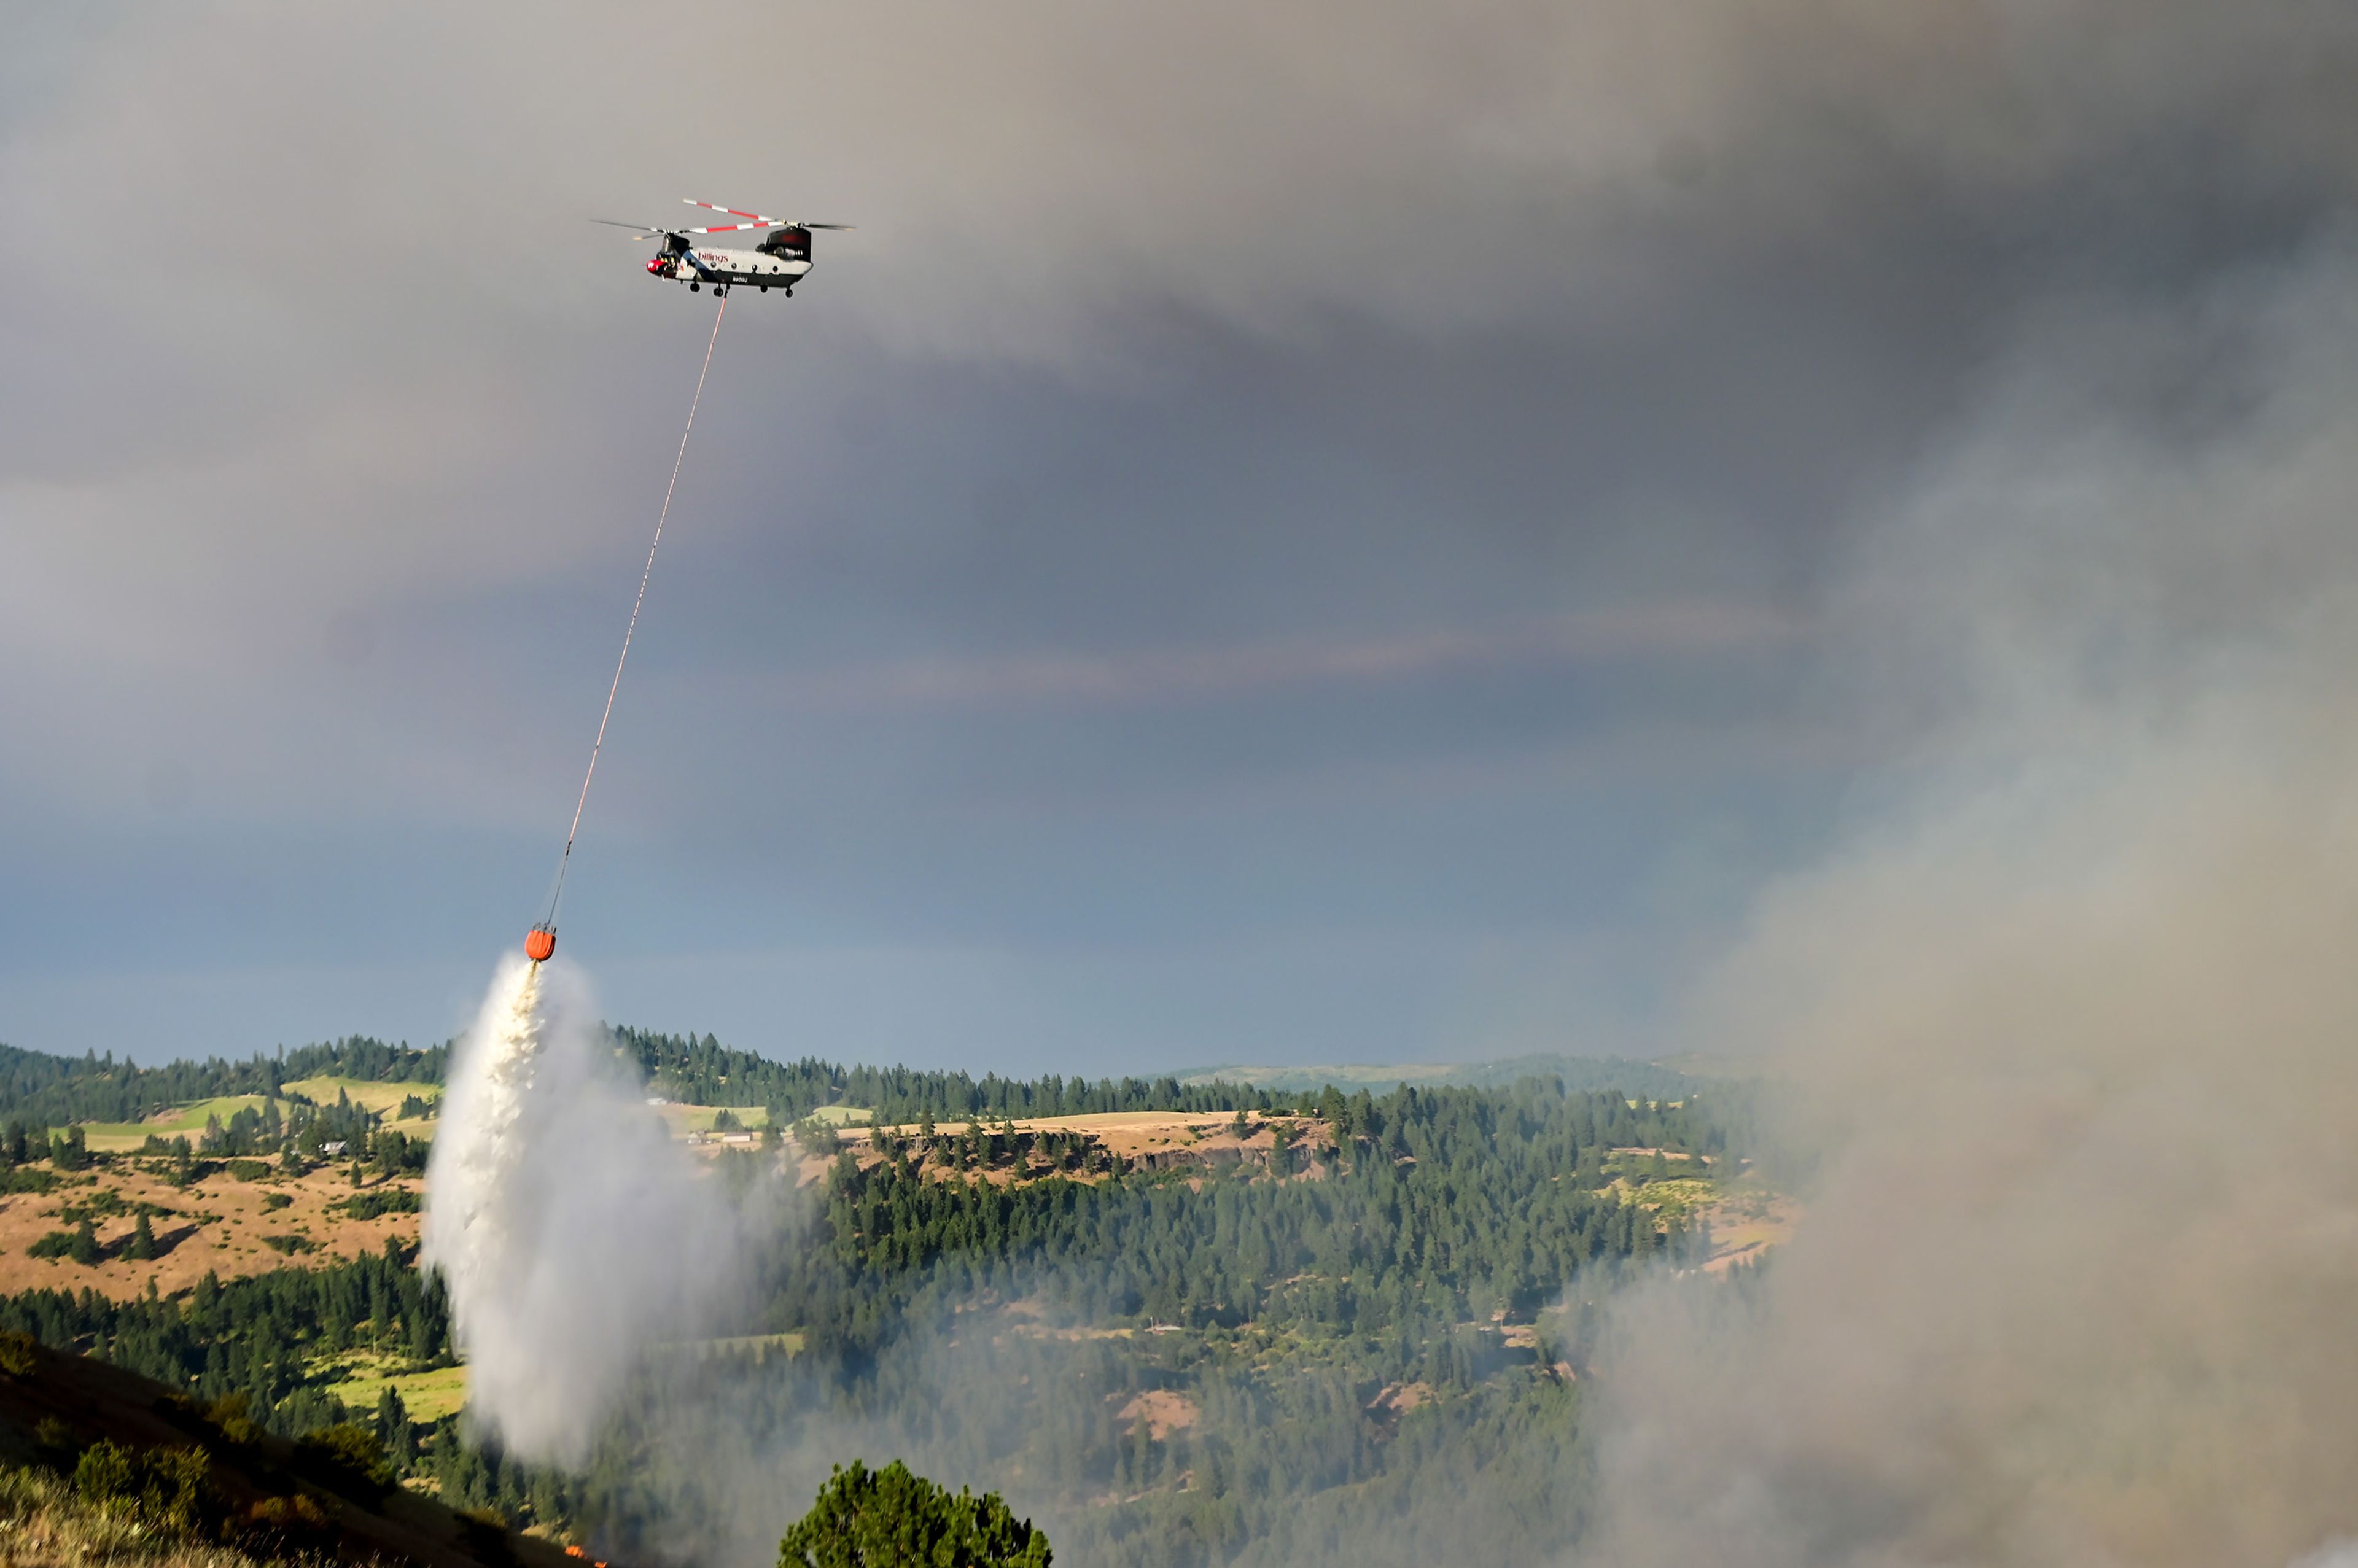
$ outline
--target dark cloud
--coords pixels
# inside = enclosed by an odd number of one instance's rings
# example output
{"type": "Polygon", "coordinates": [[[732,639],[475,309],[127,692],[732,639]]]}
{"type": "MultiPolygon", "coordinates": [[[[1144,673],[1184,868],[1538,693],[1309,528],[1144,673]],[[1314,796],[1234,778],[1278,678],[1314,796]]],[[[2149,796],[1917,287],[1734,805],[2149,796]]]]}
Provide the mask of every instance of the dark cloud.
{"type": "MultiPolygon", "coordinates": [[[[1849,564],[1916,508],[2003,355],[2043,321],[2163,309],[2304,248],[2346,203],[2358,134],[2352,19],[2331,5],[1797,5],[1491,3],[1465,7],[519,7],[279,14],[210,6],[11,17],[0,40],[9,386],[0,395],[2,806],[27,824],[0,867],[40,903],[6,915],[22,1044],[132,1045],[166,1013],[32,979],[342,963],[467,966],[413,1011],[215,1005],[203,1042],[360,1027],[438,1033],[542,881],[700,348],[701,304],[640,276],[632,243],[582,218],[669,218],[687,193],[845,221],[803,297],[733,307],[586,849],[611,953],[753,953],[824,997],[736,984],[731,1021],[856,1028],[856,1009],[803,956],[833,935],[908,957],[910,986],[1001,949],[1011,1011],[971,1026],[940,1009],[939,1054],[1021,1057],[1040,1017],[1118,1017],[1123,981],[1066,982],[1044,935],[1119,911],[1130,964],[1194,973],[1151,1042],[1240,1029],[1279,1052],[1314,1007],[1263,1008],[1206,934],[1284,931],[1407,994],[1368,1048],[1447,1054],[1455,958],[1401,958],[1435,912],[1510,946],[1623,927],[1623,967],[1669,976],[1763,870],[1807,843],[1851,772],[1942,698],[1939,670],[1869,703],[1844,681],[1849,564]],[[1699,820],[1742,844],[1705,890],[1678,867],[1699,820]]],[[[2232,416],[2190,342],[2179,382],[2136,379],[2188,421],[2232,416]]],[[[700,979],[606,988],[617,1008],[686,1009],[716,982],[700,979]]],[[[1641,1028],[1648,1000],[1588,1011],[1641,1028]]]]}

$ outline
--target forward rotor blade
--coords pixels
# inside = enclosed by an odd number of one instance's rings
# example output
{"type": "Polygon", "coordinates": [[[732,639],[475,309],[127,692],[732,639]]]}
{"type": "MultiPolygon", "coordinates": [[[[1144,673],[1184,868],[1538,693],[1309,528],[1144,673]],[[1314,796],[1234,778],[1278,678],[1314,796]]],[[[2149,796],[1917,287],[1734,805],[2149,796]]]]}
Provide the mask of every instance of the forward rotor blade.
{"type": "Polygon", "coordinates": [[[622,227],[637,231],[642,238],[654,238],[669,232],[649,225],[622,222],[618,221],[600,220],[589,220],[594,223],[609,226],[622,227]]]}
{"type": "Polygon", "coordinates": [[[798,223],[799,227],[815,230],[847,231],[852,230],[857,226],[844,223],[818,222],[806,222],[798,223]]]}

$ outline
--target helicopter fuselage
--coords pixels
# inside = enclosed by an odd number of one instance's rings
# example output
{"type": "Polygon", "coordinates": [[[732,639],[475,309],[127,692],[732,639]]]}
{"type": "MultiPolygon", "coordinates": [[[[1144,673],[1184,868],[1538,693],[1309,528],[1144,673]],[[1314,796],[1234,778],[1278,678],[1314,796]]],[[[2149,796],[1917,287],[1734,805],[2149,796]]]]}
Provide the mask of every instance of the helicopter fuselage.
{"type": "Polygon", "coordinates": [[[776,287],[787,292],[812,268],[808,258],[762,252],[711,248],[669,250],[648,260],[646,269],[650,275],[683,283],[725,287],[747,285],[764,290],[776,287]]]}

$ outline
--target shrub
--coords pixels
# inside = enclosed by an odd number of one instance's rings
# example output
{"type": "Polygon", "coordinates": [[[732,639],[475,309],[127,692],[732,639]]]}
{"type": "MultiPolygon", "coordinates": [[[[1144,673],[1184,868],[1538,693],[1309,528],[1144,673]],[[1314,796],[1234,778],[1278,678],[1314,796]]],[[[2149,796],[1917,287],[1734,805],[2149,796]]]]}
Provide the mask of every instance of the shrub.
{"type": "Polygon", "coordinates": [[[255,1546],[297,1557],[322,1555],[333,1543],[337,1530],[330,1515],[312,1497],[298,1495],[263,1498],[252,1505],[243,1518],[241,1532],[255,1546]]]}
{"type": "Polygon", "coordinates": [[[249,1398],[244,1392],[237,1392],[217,1399],[204,1410],[204,1415],[230,1443],[242,1446],[252,1445],[262,1434],[262,1428],[251,1418],[249,1398]]]}
{"type": "Polygon", "coordinates": [[[76,1125],[67,1129],[63,1135],[52,1134],[49,1153],[52,1166],[60,1171],[81,1171],[93,1162],[86,1143],[86,1135],[81,1126],[76,1125]]]}
{"type": "Polygon", "coordinates": [[[393,1466],[386,1461],[382,1444],[375,1433],[355,1422],[341,1422],[309,1432],[297,1441],[297,1453],[346,1479],[355,1480],[378,1492],[391,1487],[396,1477],[393,1466]]]}
{"type": "Polygon", "coordinates": [[[113,1441],[100,1440],[82,1452],[71,1475],[74,1489],[87,1501],[104,1506],[113,1506],[137,1496],[137,1473],[129,1452],[113,1441]]]}
{"type": "Polygon", "coordinates": [[[385,1214],[404,1214],[419,1212],[422,1206],[419,1193],[406,1188],[385,1188],[357,1194],[341,1201],[340,1206],[352,1217],[358,1220],[373,1219],[385,1214]]]}
{"type": "Polygon", "coordinates": [[[209,1517],[217,1513],[217,1504],[210,1484],[210,1465],[203,1452],[190,1446],[153,1449],[143,1456],[143,1481],[140,1504],[142,1516],[159,1526],[192,1533],[201,1530],[209,1517]]]}
{"type": "Polygon", "coordinates": [[[46,1417],[37,1424],[34,1433],[35,1453],[39,1463],[59,1471],[70,1471],[78,1460],[81,1451],[81,1445],[70,1428],[59,1417],[46,1417]]]}
{"type": "Polygon", "coordinates": [[[72,1474],[72,1487],[85,1501],[112,1511],[129,1513],[155,1527],[189,1532],[200,1530],[212,1509],[208,1461],[200,1450],[187,1447],[159,1448],[136,1453],[110,1440],[99,1440],[81,1454],[72,1474]]]}
{"type": "Polygon", "coordinates": [[[515,1557],[508,1519],[495,1509],[481,1507],[460,1510],[457,1516],[466,1549],[481,1563],[497,1564],[514,1563],[515,1557]]]}
{"type": "Polygon", "coordinates": [[[79,1202],[62,1206],[59,1212],[61,1217],[70,1222],[115,1217],[129,1212],[120,1194],[110,1188],[103,1188],[89,1194],[79,1202]]]}
{"type": "Polygon", "coordinates": [[[68,1256],[71,1250],[75,1240],[75,1232],[67,1230],[51,1230],[35,1240],[28,1249],[29,1255],[37,1259],[54,1260],[68,1256]]]}
{"type": "Polygon", "coordinates": [[[262,1180],[271,1174],[272,1168],[265,1161],[241,1158],[227,1160],[225,1167],[230,1175],[240,1181],[251,1182],[262,1180]]]}
{"type": "Polygon", "coordinates": [[[35,1348],[37,1343],[30,1334],[14,1330],[0,1332],[0,1373],[18,1378],[31,1376],[37,1366],[35,1348]]]}

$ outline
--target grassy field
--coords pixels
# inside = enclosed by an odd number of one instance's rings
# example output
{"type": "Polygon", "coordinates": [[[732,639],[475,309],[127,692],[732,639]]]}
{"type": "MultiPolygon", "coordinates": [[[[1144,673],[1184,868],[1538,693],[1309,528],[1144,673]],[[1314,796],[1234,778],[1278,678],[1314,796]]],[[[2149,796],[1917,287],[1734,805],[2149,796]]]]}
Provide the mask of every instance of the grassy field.
{"type": "Polygon", "coordinates": [[[407,1363],[365,1352],[350,1352],[329,1364],[334,1377],[330,1389],[346,1405],[357,1411],[373,1411],[386,1386],[394,1388],[413,1420],[428,1421],[459,1411],[466,1403],[466,1369],[462,1365],[423,1371],[397,1370],[407,1363]]]}
{"type": "MultiPolygon", "coordinates": [[[[721,1108],[673,1103],[655,1108],[661,1114],[674,1137],[678,1137],[692,1132],[710,1131],[721,1108]]],[[[758,1129],[768,1124],[768,1115],[765,1108],[759,1106],[726,1107],[744,1128],[758,1129]]]]}
{"type": "Polygon", "coordinates": [[[873,1114],[870,1108],[839,1105],[819,1107],[810,1113],[813,1118],[840,1127],[855,1121],[864,1120],[873,1114]]]}
{"type": "Polygon", "coordinates": [[[110,1152],[138,1149],[148,1135],[168,1138],[184,1135],[192,1138],[203,1131],[210,1118],[217,1115],[225,1123],[240,1108],[261,1108],[264,1098],[257,1096],[219,1097],[172,1108],[141,1123],[81,1123],[89,1147],[110,1152]]]}
{"type": "MultiPolygon", "coordinates": [[[[434,1118],[391,1119],[406,1098],[437,1103],[444,1091],[441,1085],[409,1082],[384,1082],[322,1075],[287,1083],[284,1089],[321,1105],[333,1106],[341,1096],[367,1110],[388,1117],[384,1128],[429,1141],[438,1128],[434,1118]]],[[[141,1123],[89,1122],[81,1124],[89,1147],[105,1152],[136,1152],[149,1136],[195,1138],[216,1114],[225,1122],[239,1109],[263,1106],[262,1096],[219,1097],[172,1108],[141,1123]]],[[[674,1137],[710,1131],[722,1107],[674,1104],[658,1108],[674,1137]]],[[[870,1113],[864,1108],[829,1106],[812,1113],[819,1119],[839,1125],[865,1119],[870,1113]]],[[[743,1127],[758,1130],[768,1123],[767,1110],[760,1106],[727,1107],[743,1127]]]]}
{"type": "Polygon", "coordinates": [[[763,1335],[732,1336],[665,1344],[654,1347],[660,1354],[702,1360],[719,1355],[743,1355],[759,1363],[771,1355],[797,1356],[805,1347],[805,1336],[796,1332],[763,1335]]]}
{"type": "Polygon", "coordinates": [[[1693,1087],[1682,1073],[1664,1063],[1621,1058],[1547,1053],[1465,1063],[1329,1064],[1292,1066],[1228,1064],[1188,1070],[1174,1075],[1182,1085],[1202,1085],[1222,1080],[1282,1094],[1315,1092],[1331,1084],[1347,1095],[1363,1088],[1379,1097],[1401,1086],[1502,1088],[1522,1078],[1561,1078],[1574,1093],[1617,1088],[1628,1095],[1675,1099],[1693,1087]]]}
{"type": "Polygon", "coordinates": [[[1660,1213],[1666,1219],[1685,1220],[1716,1202],[1723,1195],[1720,1184],[1706,1177],[1680,1176],[1665,1180],[1655,1180],[1635,1186],[1623,1180],[1613,1184],[1627,1197],[1660,1213]]]}
{"type": "Polygon", "coordinates": [[[396,1111],[404,1099],[413,1096],[430,1102],[438,1099],[442,1092],[441,1085],[405,1082],[392,1083],[325,1076],[287,1083],[285,1088],[321,1105],[334,1105],[341,1092],[353,1103],[373,1112],[387,1113],[396,1111]]]}
{"type": "MultiPolygon", "coordinates": [[[[151,1125],[142,1124],[96,1122],[81,1124],[88,1147],[95,1151],[109,1152],[135,1152],[142,1146],[146,1136],[158,1130],[151,1125]]],[[[62,1132],[62,1128],[52,1131],[62,1132]]]]}
{"type": "MultiPolygon", "coordinates": [[[[147,1137],[196,1136],[203,1131],[210,1119],[217,1115],[225,1124],[239,1108],[261,1108],[265,1099],[259,1096],[219,1097],[173,1108],[140,1123],[92,1122],[81,1123],[88,1146],[102,1152],[136,1152],[147,1137]]],[[[341,1090],[356,1105],[390,1116],[409,1095],[429,1101],[437,1100],[442,1092],[440,1085],[383,1082],[332,1076],[319,1076],[288,1083],[284,1087],[322,1105],[334,1105],[341,1090]]],[[[386,1126],[415,1137],[431,1137],[435,1124],[429,1118],[387,1122],[386,1126]]]]}

